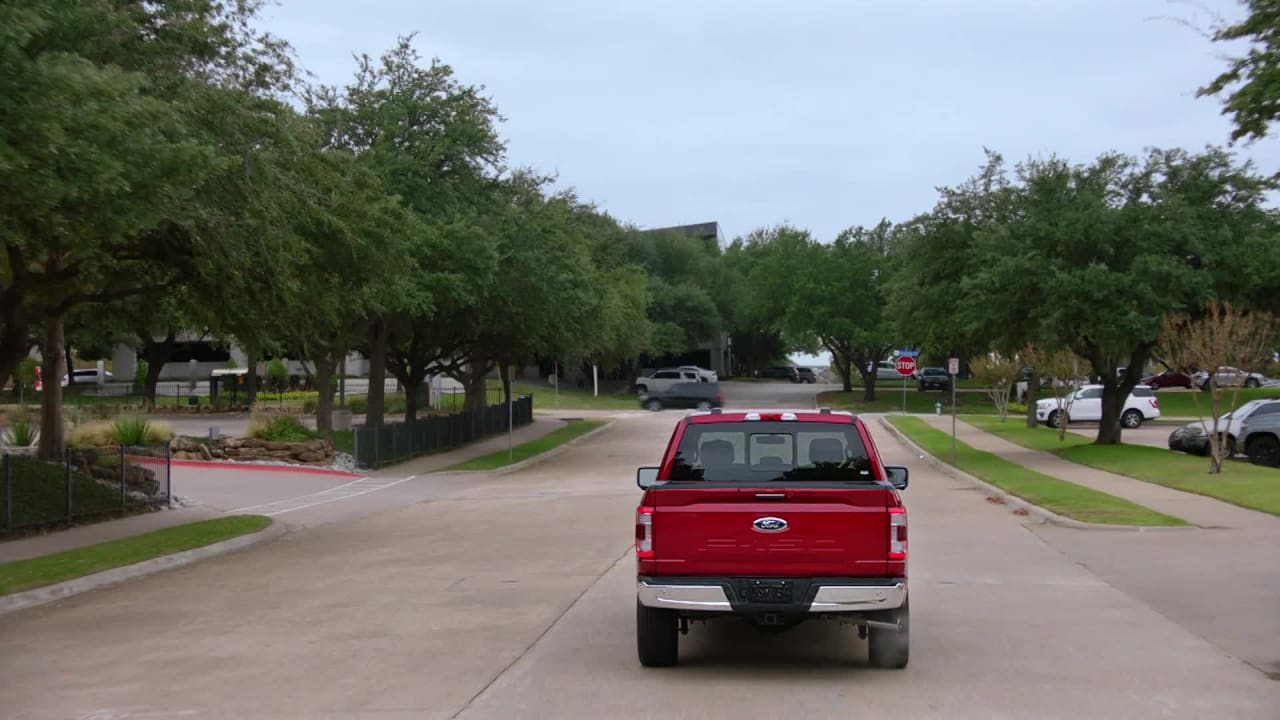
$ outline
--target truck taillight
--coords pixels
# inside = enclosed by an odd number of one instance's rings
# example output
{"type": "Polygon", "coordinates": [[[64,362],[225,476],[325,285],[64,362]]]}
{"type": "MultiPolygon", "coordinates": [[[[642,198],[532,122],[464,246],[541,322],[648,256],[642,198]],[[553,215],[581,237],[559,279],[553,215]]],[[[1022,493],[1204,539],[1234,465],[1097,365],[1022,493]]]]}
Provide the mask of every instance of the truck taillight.
{"type": "Polygon", "coordinates": [[[651,559],[655,558],[653,547],[653,527],[652,523],[654,508],[646,506],[642,506],[637,509],[636,522],[636,536],[635,543],[637,559],[651,559]]]}
{"type": "Polygon", "coordinates": [[[892,507],[888,509],[889,515],[889,543],[888,560],[904,560],[907,555],[907,519],[905,507],[892,507]]]}

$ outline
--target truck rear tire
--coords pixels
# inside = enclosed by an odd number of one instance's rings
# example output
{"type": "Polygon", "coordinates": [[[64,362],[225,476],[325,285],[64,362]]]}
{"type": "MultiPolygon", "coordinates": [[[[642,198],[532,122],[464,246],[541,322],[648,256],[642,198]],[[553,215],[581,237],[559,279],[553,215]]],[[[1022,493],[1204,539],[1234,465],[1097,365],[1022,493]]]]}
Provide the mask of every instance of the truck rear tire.
{"type": "Polygon", "coordinates": [[[647,607],[637,602],[637,621],[636,625],[638,657],[641,664],[646,667],[668,667],[676,664],[678,657],[678,637],[677,618],[673,611],[664,609],[647,607]]]}
{"type": "Polygon", "coordinates": [[[868,628],[868,637],[869,659],[872,667],[884,669],[901,669],[907,666],[909,658],[909,608],[905,605],[895,613],[901,629],[896,631],[890,629],[868,628]]]}

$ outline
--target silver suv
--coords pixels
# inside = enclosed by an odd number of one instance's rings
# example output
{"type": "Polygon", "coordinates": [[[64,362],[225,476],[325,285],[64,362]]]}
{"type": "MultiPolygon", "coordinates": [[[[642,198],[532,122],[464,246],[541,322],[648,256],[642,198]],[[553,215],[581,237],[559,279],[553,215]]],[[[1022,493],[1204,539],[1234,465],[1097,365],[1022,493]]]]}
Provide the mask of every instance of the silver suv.
{"type": "Polygon", "coordinates": [[[1244,450],[1250,461],[1256,464],[1280,468],[1280,412],[1260,415],[1252,415],[1241,424],[1241,435],[1239,444],[1244,450]]]}
{"type": "Polygon", "coordinates": [[[638,378],[635,382],[635,387],[638,394],[644,396],[651,394],[662,394],[670,390],[672,386],[681,383],[711,382],[696,368],[661,368],[646,376],[638,378]]]}

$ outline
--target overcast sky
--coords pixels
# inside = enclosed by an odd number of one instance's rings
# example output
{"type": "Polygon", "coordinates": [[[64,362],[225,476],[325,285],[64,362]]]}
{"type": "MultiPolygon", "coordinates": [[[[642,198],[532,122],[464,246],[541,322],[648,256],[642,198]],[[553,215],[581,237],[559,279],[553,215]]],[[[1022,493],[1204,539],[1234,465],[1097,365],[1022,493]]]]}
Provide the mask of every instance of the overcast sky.
{"type": "MultiPolygon", "coordinates": [[[[283,0],[264,11],[265,28],[291,41],[302,64],[326,84],[346,83],[353,69],[352,53],[380,54],[399,34],[418,33],[417,49],[450,63],[462,82],[484,85],[504,116],[511,165],[534,165],[625,222],[650,227],[718,220],[727,239],[785,221],[808,228],[825,240],[849,225],[907,218],[934,205],[937,186],[958,183],[977,170],[985,145],[1013,160],[1052,152],[1082,162],[1110,149],[1136,153],[1148,145],[1196,147],[1226,142],[1230,128],[1215,99],[1196,99],[1193,92],[1223,68],[1222,52],[1193,30],[1161,16],[1173,16],[1207,28],[1213,17],[1189,4],[1159,0],[795,0],[790,2],[547,0],[283,0]]],[[[1239,149],[1269,172],[1280,170],[1279,146],[1270,141],[1239,149]]],[[[1201,0],[1200,4],[1234,20],[1243,13],[1235,0],[1201,0]]]]}

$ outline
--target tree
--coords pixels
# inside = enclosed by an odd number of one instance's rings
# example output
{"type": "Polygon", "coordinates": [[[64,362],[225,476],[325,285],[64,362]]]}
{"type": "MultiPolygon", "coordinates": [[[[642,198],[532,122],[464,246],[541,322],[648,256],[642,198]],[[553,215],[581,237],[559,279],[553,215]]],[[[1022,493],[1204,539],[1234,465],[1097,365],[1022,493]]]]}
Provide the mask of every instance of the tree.
{"type": "Polygon", "coordinates": [[[1213,42],[1249,41],[1252,45],[1243,56],[1231,59],[1229,68],[1196,92],[1199,97],[1225,95],[1222,114],[1231,116],[1234,128],[1231,134],[1232,143],[1244,139],[1252,141],[1264,138],[1271,124],[1280,114],[1280,84],[1275,81],[1280,74],[1280,0],[1243,0],[1250,14],[1238,23],[1217,26],[1212,35],[1213,42]]]}
{"type": "Polygon", "coordinates": [[[876,364],[893,348],[893,331],[885,306],[894,269],[890,254],[893,238],[893,226],[885,220],[873,228],[854,227],[843,231],[829,246],[817,242],[806,232],[783,226],[759,235],[750,241],[763,246],[765,256],[754,269],[749,280],[758,314],[776,317],[776,326],[793,346],[808,349],[822,348],[830,353],[846,393],[852,391],[852,376],[855,369],[863,378],[866,400],[875,400],[876,364]]]}
{"type": "MultiPolygon", "coordinates": [[[[1222,366],[1231,366],[1247,372],[1263,367],[1269,359],[1280,333],[1280,324],[1275,316],[1265,312],[1250,312],[1228,302],[1210,301],[1202,315],[1194,318],[1186,314],[1171,314],[1164,318],[1161,348],[1164,355],[1180,366],[1203,368],[1209,372],[1208,410],[1209,419],[1207,427],[1210,451],[1210,474],[1220,473],[1228,449],[1219,424],[1224,390],[1218,383],[1216,369],[1222,366]]],[[[1239,385],[1233,387],[1229,404],[1232,409],[1225,417],[1228,423],[1235,408],[1239,385]]],[[[1206,424],[1203,407],[1197,403],[1202,426],[1206,424]]]]}
{"type": "MultiPolygon", "coordinates": [[[[1069,350],[1050,351],[1043,346],[1028,344],[1020,352],[1023,362],[1032,368],[1026,401],[1027,406],[1026,427],[1033,428],[1037,427],[1036,410],[1037,395],[1042,382],[1047,380],[1060,418],[1066,418],[1066,394],[1063,389],[1073,386],[1080,366],[1084,364],[1069,350]]],[[[1066,422],[1058,425],[1059,439],[1065,440],[1066,422]]]]}
{"type": "Polygon", "coordinates": [[[477,409],[483,406],[485,394],[484,376],[496,366],[502,373],[505,392],[510,398],[510,367],[535,358],[565,356],[577,348],[591,347],[590,339],[596,331],[592,317],[597,308],[593,284],[597,276],[586,237],[573,219],[574,200],[570,192],[547,197],[542,192],[548,180],[522,170],[502,181],[488,229],[497,244],[498,264],[494,279],[486,289],[465,339],[465,368],[455,364],[452,370],[467,387],[467,408],[477,409]]]}
{"type": "Polygon", "coordinates": [[[997,409],[1001,422],[1006,420],[1008,407],[1014,384],[1021,371],[1022,363],[1018,358],[993,353],[988,355],[976,357],[970,360],[973,376],[983,387],[997,409]]]}
{"type": "Polygon", "coordinates": [[[325,433],[332,429],[333,378],[343,357],[366,336],[369,320],[401,305],[416,291],[411,279],[416,271],[412,249],[424,230],[416,215],[404,207],[356,157],[342,150],[323,150],[316,133],[317,144],[308,159],[310,190],[298,207],[293,232],[304,241],[305,251],[296,270],[299,285],[278,313],[291,344],[311,367],[319,395],[316,414],[317,429],[325,433]]]}
{"type": "Polygon", "coordinates": [[[1213,296],[1249,301],[1260,308],[1275,305],[1276,218],[1262,206],[1268,183],[1221,150],[1210,149],[1196,156],[1180,150],[1150,150],[1143,159],[1109,153],[1086,165],[1073,165],[1057,158],[1027,161],[1016,167],[1016,182],[1011,182],[999,163],[990,163],[975,180],[945,195],[915,246],[904,248],[909,258],[922,244],[933,248],[906,261],[910,268],[924,266],[926,278],[943,272],[931,266],[940,263],[964,266],[966,275],[957,279],[954,296],[929,319],[931,323],[959,325],[971,337],[988,335],[996,347],[1018,346],[1028,341],[1070,349],[1089,363],[1104,387],[1098,444],[1120,442],[1120,414],[1126,397],[1139,380],[1160,333],[1159,317],[1166,312],[1196,312],[1213,296]],[[977,212],[973,209],[994,208],[996,212],[977,212]]]}
{"type": "Polygon", "coordinates": [[[28,5],[7,4],[0,9],[0,127],[0,168],[7,190],[0,198],[0,235],[5,245],[5,272],[0,277],[0,376],[8,375],[23,353],[31,326],[44,326],[41,347],[47,383],[43,396],[41,455],[52,458],[62,450],[61,385],[65,317],[77,306],[138,295],[154,288],[157,267],[179,272],[192,260],[215,250],[189,224],[201,214],[196,199],[203,184],[228,166],[223,142],[230,118],[216,112],[228,98],[265,98],[285,86],[292,69],[279,42],[251,31],[247,21],[257,12],[257,2],[181,0],[165,3],[117,3],[50,0],[28,5]]]}
{"type": "Polygon", "coordinates": [[[474,295],[475,286],[490,279],[493,251],[484,245],[489,238],[474,232],[474,215],[492,192],[494,175],[500,170],[505,149],[494,127],[501,118],[481,89],[457,82],[451,67],[436,59],[424,66],[410,36],[402,38],[376,62],[366,54],[359,57],[354,80],[343,89],[321,88],[307,99],[313,114],[323,122],[330,145],[358,156],[382,181],[389,192],[399,195],[425,226],[412,250],[420,268],[413,278],[414,292],[403,297],[403,302],[390,301],[384,313],[371,317],[361,346],[370,361],[366,425],[381,425],[384,413],[383,380],[389,363],[413,399],[405,417],[412,420],[416,413],[416,394],[429,367],[449,353],[450,338],[432,333],[442,325],[437,313],[457,313],[474,295]],[[464,293],[460,298],[445,297],[452,291],[464,293]]]}

